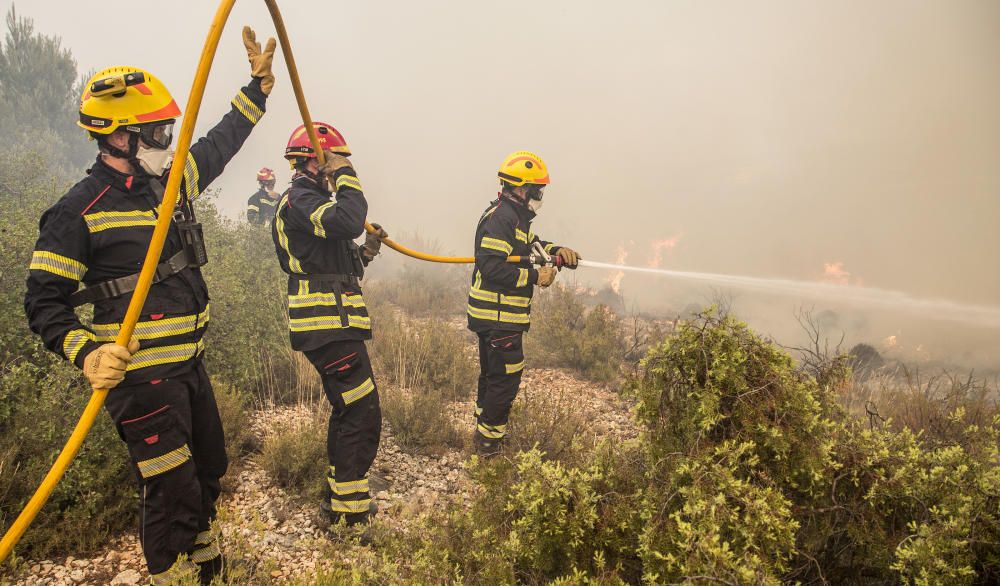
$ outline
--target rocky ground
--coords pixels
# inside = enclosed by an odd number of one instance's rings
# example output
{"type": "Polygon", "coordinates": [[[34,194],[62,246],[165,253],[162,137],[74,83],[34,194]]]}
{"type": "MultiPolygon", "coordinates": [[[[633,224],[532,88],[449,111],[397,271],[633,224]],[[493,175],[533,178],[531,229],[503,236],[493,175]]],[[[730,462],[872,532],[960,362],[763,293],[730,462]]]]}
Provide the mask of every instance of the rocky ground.
{"type": "MultiPolygon", "coordinates": [[[[242,582],[262,583],[286,581],[292,577],[307,578],[341,558],[356,563],[374,555],[370,549],[334,538],[323,525],[316,503],[308,503],[276,486],[251,455],[239,464],[225,485],[232,488],[221,498],[220,515],[225,550],[251,552],[242,582]]],[[[379,522],[391,528],[423,510],[450,502],[457,504],[469,501],[475,490],[464,471],[465,452],[453,450],[434,456],[409,455],[400,449],[387,426],[372,473],[385,479],[387,487],[375,495],[380,510],[379,522]]],[[[20,562],[19,570],[13,577],[0,577],[1,584],[48,585],[110,584],[115,585],[147,584],[148,576],[136,536],[123,536],[95,557],[20,562]]],[[[636,436],[628,405],[614,392],[587,382],[561,370],[535,369],[526,371],[521,389],[525,400],[534,396],[553,396],[585,415],[590,422],[589,433],[623,439],[636,436]]],[[[281,407],[255,413],[253,420],[254,433],[261,439],[278,429],[311,417],[307,407],[281,407]]],[[[471,430],[472,401],[453,404],[453,417],[471,430]]]]}

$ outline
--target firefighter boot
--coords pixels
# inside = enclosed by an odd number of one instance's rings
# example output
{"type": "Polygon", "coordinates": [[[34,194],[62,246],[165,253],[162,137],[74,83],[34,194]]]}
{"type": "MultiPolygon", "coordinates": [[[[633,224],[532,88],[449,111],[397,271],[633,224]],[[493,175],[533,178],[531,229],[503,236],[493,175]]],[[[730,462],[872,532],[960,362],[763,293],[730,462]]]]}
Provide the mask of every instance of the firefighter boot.
{"type": "Polygon", "coordinates": [[[503,438],[494,439],[485,437],[478,429],[474,431],[473,442],[475,448],[476,454],[484,458],[491,458],[499,454],[502,450],[503,438]]]}

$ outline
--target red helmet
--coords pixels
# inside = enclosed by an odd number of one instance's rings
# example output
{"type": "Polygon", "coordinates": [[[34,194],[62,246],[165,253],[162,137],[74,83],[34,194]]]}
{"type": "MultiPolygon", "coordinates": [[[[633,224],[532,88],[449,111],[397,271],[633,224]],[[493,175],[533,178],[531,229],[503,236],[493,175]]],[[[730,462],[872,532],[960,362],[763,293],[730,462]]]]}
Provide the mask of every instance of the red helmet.
{"type": "Polygon", "coordinates": [[[273,170],[265,167],[259,170],[257,174],[257,182],[274,181],[275,177],[273,170]]]}
{"type": "MultiPolygon", "coordinates": [[[[350,151],[342,134],[331,125],[321,122],[314,122],[313,125],[316,130],[319,141],[322,148],[346,156],[350,156],[350,151]]],[[[292,159],[300,157],[315,158],[316,156],[304,124],[300,125],[291,135],[287,144],[285,158],[292,159]]]]}

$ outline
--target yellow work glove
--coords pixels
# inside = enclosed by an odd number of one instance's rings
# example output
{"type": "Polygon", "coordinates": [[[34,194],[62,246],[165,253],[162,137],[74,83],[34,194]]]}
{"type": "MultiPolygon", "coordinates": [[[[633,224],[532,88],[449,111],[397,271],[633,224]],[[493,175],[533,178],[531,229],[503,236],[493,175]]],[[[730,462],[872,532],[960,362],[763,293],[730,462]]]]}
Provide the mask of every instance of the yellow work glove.
{"type": "Polygon", "coordinates": [[[536,284],[540,287],[544,288],[549,286],[554,282],[557,272],[554,267],[545,266],[538,269],[538,278],[536,284]]]}
{"type": "Polygon", "coordinates": [[[567,247],[561,247],[557,254],[562,260],[564,266],[573,269],[577,268],[580,258],[581,258],[579,254],[573,250],[567,247]]]}
{"type": "Polygon", "coordinates": [[[274,77],[272,71],[272,63],[276,45],[275,38],[269,38],[263,51],[260,43],[256,41],[255,32],[248,26],[243,27],[243,40],[251,67],[251,76],[257,78],[261,78],[261,90],[265,95],[269,95],[274,85],[274,77]]]}
{"type": "Polygon", "coordinates": [[[370,224],[375,228],[375,232],[371,233],[366,233],[365,242],[362,248],[362,254],[369,263],[372,259],[379,254],[382,243],[382,239],[389,237],[388,233],[377,223],[370,224]]]}
{"type": "Polygon", "coordinates": [[[139,348],[139,341],[133,337],[128,344],[128,348],[124,348],[114,343],[103,344],[89,353],[84,359],[83,368],[84,373],[93,388],[100,389],[111,389],[118,385],[124,378],[127,366],[132,361],[132,356],[139,348]]]}
{"type": "Polygon", "coordinates": [[[330,192],[336,192],[336,186],[334,178],[337,171],[345,167],[353,169],[353,164],[344,156],[326,149],[324,163],[319,166],[319,173],[328,183],[330,192]]]}

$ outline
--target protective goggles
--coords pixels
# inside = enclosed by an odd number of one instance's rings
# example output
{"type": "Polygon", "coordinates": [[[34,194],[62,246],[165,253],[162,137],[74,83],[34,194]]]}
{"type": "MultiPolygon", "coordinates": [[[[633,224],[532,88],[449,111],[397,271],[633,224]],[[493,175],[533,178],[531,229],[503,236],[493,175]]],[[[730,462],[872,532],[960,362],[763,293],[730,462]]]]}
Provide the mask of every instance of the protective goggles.
{"type": "Polygon", "coordinates": [[[127,127],[127,131],[138,133],[142,141],[151,148],[166,149],[172,144],[173,136],[174,120],[166,121],[127,127]]]}
{"type": "Polygon", "coordinates": [[[545,185],[535,184],[529,184],[529,188],[527,191],[527,195],[528,199],[539,201],[543,200],[545,185]]]}

